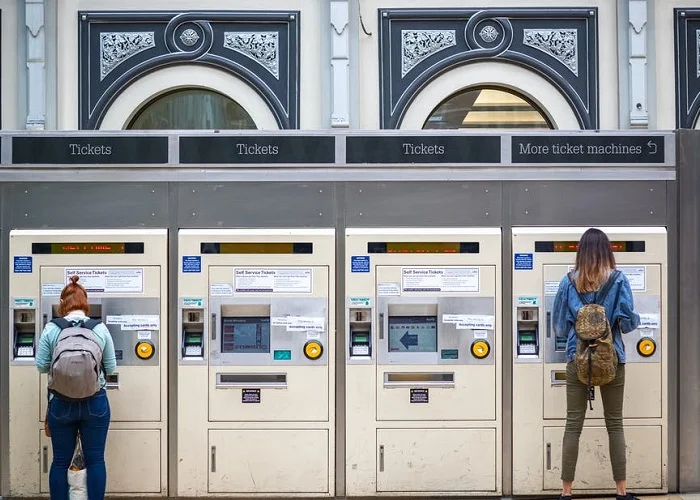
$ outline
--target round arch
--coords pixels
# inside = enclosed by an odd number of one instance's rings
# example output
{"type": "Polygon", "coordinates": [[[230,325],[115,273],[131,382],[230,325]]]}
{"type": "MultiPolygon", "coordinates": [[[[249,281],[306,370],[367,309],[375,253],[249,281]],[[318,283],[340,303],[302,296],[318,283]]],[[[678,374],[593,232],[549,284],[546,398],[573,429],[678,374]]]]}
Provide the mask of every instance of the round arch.
{"type": "Polygon", "coordinates": [[[448,97],[460,91],[473,87],[487,86],[504,88],[523,95],[533,102],[548,118],[555,129],[566,130],[581,130],[575,113],[563,95],[550,83],[544,78],[535,73],[517,65],[500,62],[489,61],[469,63],[446,72],[429,82],[416,96],[406,110],[399,128],[403,130],[420,130],[433,111],[448,97]]]}
{"type": "Polygon", "coordinates": [[[242,80],[230,74],[214,68],[200,65],[180,65],[161,69],[140,77],[123,90],[108,108],[100,125],[99,130],[124,130],[140,110],[161,95],[183,88],[198,88],[217,92],[241,104],[257,126],[257,130],[280,130],[275,117],[268,105],[255,90],[242,80]],[[167,86],[162,85],[167,81],[167,86]]]}

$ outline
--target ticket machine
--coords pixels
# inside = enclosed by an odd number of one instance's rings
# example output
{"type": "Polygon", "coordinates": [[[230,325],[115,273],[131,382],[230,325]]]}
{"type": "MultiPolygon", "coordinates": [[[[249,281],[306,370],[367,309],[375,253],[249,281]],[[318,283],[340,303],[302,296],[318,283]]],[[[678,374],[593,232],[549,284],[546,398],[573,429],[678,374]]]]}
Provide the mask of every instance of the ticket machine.
{"type": "Polygon", "coordinates": [[[180,267],[178,285],[178,337],[180,342],[178,376],[178,496],[227,495],[330,496],[334,494],[334,435],[335,229],[275,230],[231,230],[180,230],[179,237],[180,267]]]}
{"type": "Polygon", "coordinates": [[[167,280],[167,230],[15,230],[10,233],[10,319],[8,340],[11,344],[9,384],[10,390],[10,495],[15,496],[37,496],[48,492],[48,478],[52,455],[50,439],[43,434],[47,405],[47,375],[39,375],[35,366],[35,355],[41,332],[48,322],[59,315],[58,307],[61,290],[74,274],[80,277],[79,283],[86,288],[90,305],[89,316],[101,320],[109,330],[113,339],[117,361],[117,373],[107,378],[106,387],[111,408],[111,422],[106,445],[106,461],[108,465],[107,493],[116,494],[165,495],[167,491],[167,328],[166,300],[167,280]]]}
{"type": "MultiPolygon", "coordinates": [[[[573,268],[579,240],[586,228],[513,228],[514,347],[513,352],[513,493],[520,495],[552,495],[561,489],[561,453],[566,414],[566,337],[552,329],[552,308],[560,280],[573,268]]],[[[627,275],[633,292],[635,309],[640,314],[641,327],[623,336],[626,351],[624,421],[627,450],[627,486],[636,493],[662,493],[667,491],[667,372],[667,237],[665,228],[601,228],[610,238],[618,268],[627,275]]],[[[601,494],[615,492],[609,457],[609,449],[599,388],[595,388],[593,411],[588,411],[581,437],[574,489],[582,494],[601,494]]]]}
{"type": "Polygon", "coordinates": [[[500,358],[501,336],[501,229],[406,229],[348,229],[346,233],[346,298],[346,488],[348,496],[500,495],[501,489],[501,377],[500,358]]]}

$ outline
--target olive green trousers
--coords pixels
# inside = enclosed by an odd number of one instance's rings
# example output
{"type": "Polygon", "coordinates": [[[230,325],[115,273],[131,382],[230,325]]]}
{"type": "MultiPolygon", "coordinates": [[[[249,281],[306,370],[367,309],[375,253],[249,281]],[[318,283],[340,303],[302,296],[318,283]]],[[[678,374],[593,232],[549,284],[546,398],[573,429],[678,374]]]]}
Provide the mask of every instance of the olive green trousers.
{"type": "MultiPolygon", "coordinates": [[[[576,367],[574,362],[569,362],[567,366],[566,378],[567,404],[567,417],[562,450],[562,471],[561,480],[566,481],[573,481],[574,479],[579,449],[579,440],[588,406],[588,387],[578,380],[576,367]]],[[[610,457],[614,481],[626,480],[626,446],[623,425],[623,411],[625,368],[625,364],[618,364],[615,379],[611,382],[599,388],[604,410],[604,417],[609,440],[610,457]]]]}

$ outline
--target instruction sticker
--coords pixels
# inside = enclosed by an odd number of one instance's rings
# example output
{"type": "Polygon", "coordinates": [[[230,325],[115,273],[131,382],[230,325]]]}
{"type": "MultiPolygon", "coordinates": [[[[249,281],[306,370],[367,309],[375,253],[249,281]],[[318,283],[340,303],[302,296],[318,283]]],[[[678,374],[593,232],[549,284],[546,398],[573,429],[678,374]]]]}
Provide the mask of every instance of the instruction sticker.
{"type": "Polygon", "coordinates": [[[14,256],[14,268],[13,266],[14,273],[32,273],[33,265],[33,256],[14,256]]]}
{"type": "Polygon", "coordinates": [[[488,337],[488,332],[485,330],[474,330],[473,335],[474,333],[474,339],[487,339],[488,337]]]}
{"type": "Polygon", "coordinates": [[[118,294],[143,293],[144,289],[144,268],[65,268],[65,282],[69,283],[71,277],[76,275],[80,278],[79,283],[85,288],[88,293],[109,293],[118,294]]]}
{"type": "Polygon", "coordinates": [[[182,273],[201,273],[201,256],[182,256],[182,273]]]}
{"type": "Polygon", "coordinates": [[[31,309],[35,307],[35,298],[13,298],[13,307],[17,309],[22,309],[27,308],[31,309]]]}
{"type": "Polygon", "coordinates": [[[410,404],[417,403],[429,403],[429,389],[425,388],[410,388],[410,404]]]}
{"type": "Polygon", "coordinates": [[[629,282],[632,291],[646,291],[647,287],[646,280],[646,266],[618,266],[617,269],[625,274],[629,282]]]}
{"type": "Polygon", "coordinates": [[[311,331],[307,331],[307,340],[320,340],[321,338],[321,333],[319,332],[311,331]]]}
{"type": "Polygon", "coordinates": [[[356,273],[370,273],[370,256],[351,256],[351,272],[356,273]]]}
{"type": "Polygon", "coordinates": [[[644,313],[640,313],[640,328],[648,328],[655,329],[660,327],[660,322],[659,315],[657,314],[644,313]]]}
{"type": "Polygon", "coordinates": [[[470,329],[493,330],[495,322],[495,316],[489,315],[464,315],[463,317],[457,325],[456,329],[470,329]]]}
{"type": "Polygon", "coordinates": [[[514,270],[533,270],[534,265],[533,264],[533,253],[516,253],[514,256],[514,270]]]}
{"type": "Polygon", "coordinates": [[[138,331],[138,339],[141,340],[151,340],[152,336],[152,332],[150,331],[138,331]]]}
{"type": "Polygon", "coordinates": [[[201,298],[183,298],[182,301],[182,307],[185,308],[203,308],[204,306],[204,300],[201,298]]]}
{"type": "Polygon", "coordinates": [[[401,296],[401,289],[399,283],[394,283],[387,282],[383,283],[377,283],[377,296],[401,296]]]}
{"type": "Polygon", "coordinates": [[[369,297],[350,297],[349,300],[349,307],[353,308],[364,307],[371,307],[371,298],[369,297]]]}
{"type": "Polygon", "coordinates": [[[242,398],[241,402],[247,404],[257,404],[261,403],[261,390],[258,388],[250,389],[242,388],[242,398]]]}
{"type": "Polygon", "coordinates": [[[555,295],[557,294],[560,282],[556,281],[545,281],[545,295],[555,295]]]}
{"type": "Polygon", "coordinates": [[[65,285],[60,283],[45,283],[47,284],[42,284],[41,289],[41,293],[42,297],[51,297],[60,296],[63,289],[65,285]]]}
{"type": "Polygon", "coordinates": [[[517,297],[517,306],[526,306],[537,307],[539,304],[539,298],[535,296],[521,296],[517,297]]]}
{"type": "Polygon", "coordinates": [[[283,293],[287,294],[296,293],[312,293],[312,268],[234,268],[234,289],[236,293],[283,293]]]}
{"type": "Polygon", "coordinates": [[[233,289],[231,285],[227,283],[212,283],[210,286],[210,294],[212,297],[217,296],[233,296],[233,289]]]}
{"type": "Polygon", "coordinates": [[[105,320],[106,324],[111,324],[120,325],[122,331],[131,331],[160,330],[160,315],[108,315],[105,320]]]}
{"type": "Polygon", "coordinates": [[[479,293],[479,277],[480,269],[477,267],[461,267],[459,268],[402,268],[402,290],[405,292],[454,292],[479,293]]]}
{"type": "Polygon", "coordinates": [[[321,317],[311,317],[289,316],[283,317],[272,317],[270,322],[271,326],[284,326],[288,332],[307,332],[312,331],[321,332],[325,331],[325,318],[321,317]]]}

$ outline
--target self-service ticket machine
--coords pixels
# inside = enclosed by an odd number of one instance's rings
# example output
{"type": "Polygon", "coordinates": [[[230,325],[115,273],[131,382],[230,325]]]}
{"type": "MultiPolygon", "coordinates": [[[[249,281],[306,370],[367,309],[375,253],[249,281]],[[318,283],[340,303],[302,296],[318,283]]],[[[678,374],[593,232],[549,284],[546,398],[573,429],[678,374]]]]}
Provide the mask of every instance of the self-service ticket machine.
{"type": "Polygon", "coordinates": [[[10,232],[10,322],[9,326],[10,358],[10,493],[14,496],[36,496],[48,492],[48,475],[52,459],[51,442],[43,433],[47,406],[47,375],[39,375],[35,366],[35,356],[40,334],[47,323],[59,315],[58,308],[60,293],[71,276],[78,275],[88,294],[91,317],[99,319],[107,326],[113,338],[118,372],[106,379],[111,412],[111,421],[105,452],[108,473],[107,492],[111,494],[163,495],[167,492],[167,318],[166,310],[167,270],[167,230],[15,230],[10,232]]]}
{"type": "Polygon", "coordinates": [[[346,488],[348,496],[401,495],[498,495],[501,491],[501,382],[500,356],[501,229],[384,229],[348,229],[346,235],[346,253],[348,264],[346,276],[346,413],[346,488]]]}
{"type": "Polygon", "coordinates": [[[335,231],[331,229],[278,230],[180,230],[179,235],[180,268],[178,286],[178,332],[180,347],[178,394],[178,496],[292,495],[327,496],[334,495],[334,307],[335,231]]]}
{"type": "MultiPolygon", "coordinates": [[[[579,240],[586,228],[513,228],[514,268],[513,272],[514,328],[513,372],[513,493],[525,495],[555,494],[561,487],[561,450],[566,417],[566,338],[552,329],[552,308],[560,280],[573,268],[579,240]]],[[[641,316],[641,327],[623,336],[627,361],[625,372],[624,424],[627,449],[627,483],[630,490],[641,493],[667,492],[667,318],[667,238],[665,228],[602,228],[610,238],[618,268],[627,275],[633,292],[635,309],[641,316]]],[[[574,488],[581,493],[609,493],[614,486],[609,457],[608,437],[605,426],[599,388],[595,388],[593,411],[588,410],[581,438],[574,488]]]]}

